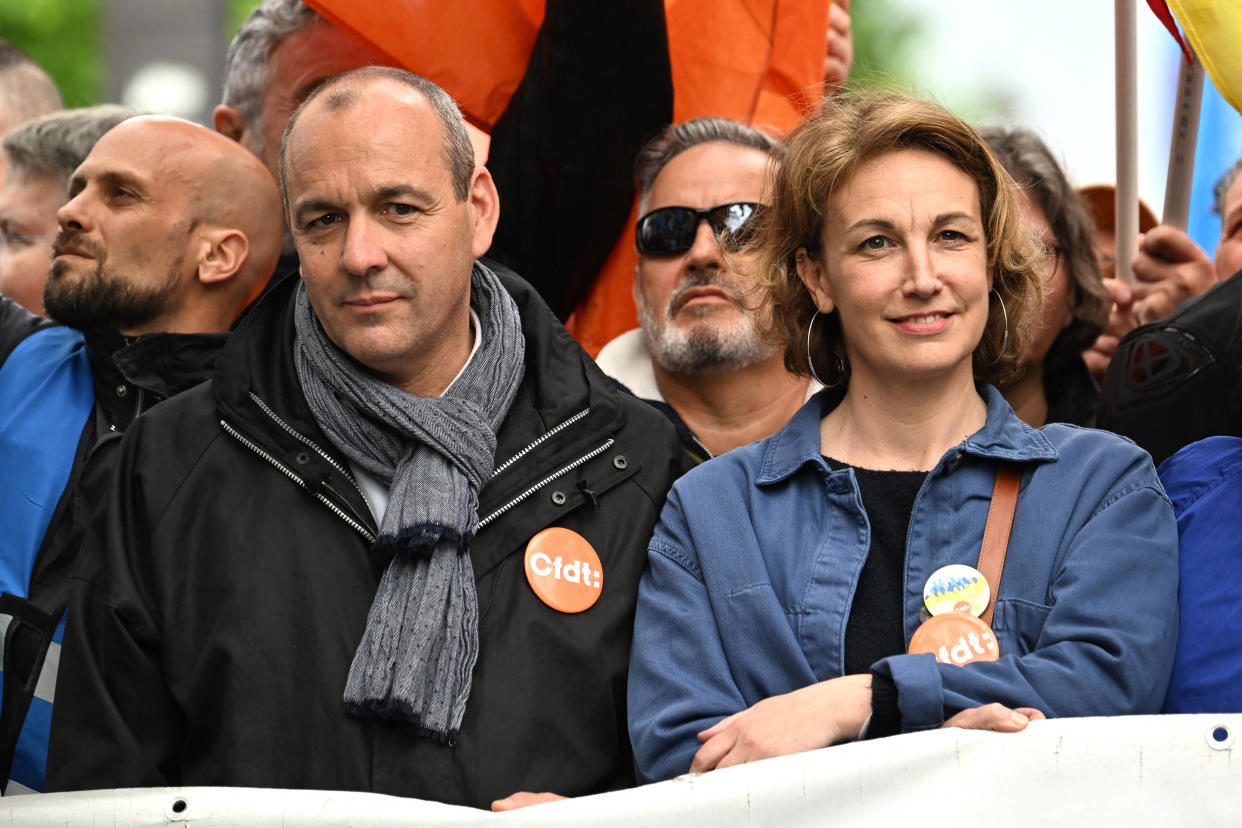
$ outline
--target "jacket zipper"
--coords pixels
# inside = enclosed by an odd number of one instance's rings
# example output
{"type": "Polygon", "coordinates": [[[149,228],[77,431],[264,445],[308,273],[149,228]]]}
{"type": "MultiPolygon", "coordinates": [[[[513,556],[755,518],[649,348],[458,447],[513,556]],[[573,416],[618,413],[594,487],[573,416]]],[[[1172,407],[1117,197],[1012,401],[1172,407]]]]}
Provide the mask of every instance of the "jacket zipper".
{"type": "MultiPolygon", "coordinates": [[[[501,506],[479,521],[476,532],[524,501],[544,486],[600,455],[616,443],[610,437],[606,442],[576,460],[547,476],[501,506]]],[[[288,425],[253,392],[248,393],[253,402],[285,432],[314,451],[348,479],[361,496],[365,498],[353,477],[331,456],[315,443],[288,425]]],[[[489,481],[509,469],[539,446],[587,416],[591,411],[587,408],[575,414],[534,440],[495,469],[489,481]]],[[[303,488],[307,488],[302,478],[270,454],[221,419],[220,424],[229,434],[275,467],[303,488]]],[[[367,528],[351,517],[320,492],[311,492],[314,496],[370,542],[374,542],[375,537],[367,528]]]]}
{"type": "MultiPolygon", "coordinates": [[[[221,418],[220,425],[225,431],[245,446],[272,465],[291,480],[306,490],[310,491],[302,478],[266,451],[244,436],[221,418]]],[[[376,537],[367,528],[347,514],[322,493],[316,492],[310,492],[313,496],[352,528],[358,532],[370,543],[374,543],[376,537]]]]}
{"type": "Polygon", "coordinates": [[[528,498],[548,483],[568,473],[608,450],[616,441],[610,437],[606,442],[590,452],[539,481],[479,521],[476,531],[482,530],[489,524],[528,498]]]}
{"type": "Polygon", "coordinates": [[[589,414],[590,407],[577,413],[539,437],[499,466],[495,468],[491,480],[505,471],[544,442],[569,427],[589,414]]]}
{"type": "Polygon", "coordinates": [[[366,498],[351,473],[320,447],[308,438],[298,432],[281,419],[266,403],[253,392],[249,392],[249,396],[263,412],[288,434],[313,450],[347,479],[348,479],[365,502],[366,498]]]}

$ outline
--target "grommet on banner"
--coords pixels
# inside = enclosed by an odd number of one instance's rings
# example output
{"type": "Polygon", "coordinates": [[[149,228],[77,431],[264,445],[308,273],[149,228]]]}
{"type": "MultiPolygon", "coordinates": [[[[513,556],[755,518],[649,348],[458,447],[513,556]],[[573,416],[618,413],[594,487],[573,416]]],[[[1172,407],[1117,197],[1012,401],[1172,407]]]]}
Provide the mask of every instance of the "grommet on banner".
{"type": "Polygon", "coordinates": [[[1209,747],[1216,750],[1227,750],[1233,747],[1235,739],[1235,735],[1228,725],[1224,724],[1214,724],[1207,729],[1205,738],[1209,747]]]}
{"type": "Polygon", "coordinates": [[[182,822],[189,819],[188,808],[189,810],[189,800],[184,796],[177,796],[173,801],[169,803],[165,810],[165,817],[170,821],[182,822]]]}

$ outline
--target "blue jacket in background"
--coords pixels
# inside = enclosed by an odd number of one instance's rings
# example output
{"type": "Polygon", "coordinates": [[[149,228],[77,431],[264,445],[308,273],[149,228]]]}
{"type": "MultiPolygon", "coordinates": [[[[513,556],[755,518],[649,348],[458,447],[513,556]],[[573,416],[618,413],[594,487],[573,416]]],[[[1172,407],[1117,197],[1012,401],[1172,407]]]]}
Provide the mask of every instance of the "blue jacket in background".
{"type": "Polygon", "coordinates": [[[1191,444],[1163,462],[1158,471],[1175,509],[1180,541],[1180,617],[1178,647],[1164,712],[1174,713],[1209,713],[1242,712],[1242,437],[1216,436],[1191,444]]]}
{"type": "MultiPolygon", "coordinates": [[[[1132,443],[1109,433],[1056,423],[1035,431],[1020,421],[998,391],[988,385],[984,392],[989,412],[983,428],[946,453],[929,474],[914,503],[907,543],[903,624],[907,643],[919,624],[924,583],[935,570],[950,563],[976,564],[999,460],[1023,464],[1022,484],[993,624],[1001,652],[999,661],[958,666],[937,663],[931,654],[891,656],[873,664],[873,672],[891,677],[897,688],[903,731],[935,728],[957,710],[992,702],[1038,708],[1050,717],[1156,713],[1165,699],[1177,633],[1177,532],[1173,514],[1148,455],[1132,443]]],[[[674,485],[649,547],[650,567],[641,582],[629,682],[630,732],[642,781],[665,779],[686,772],[699,745],[697,732],[766,698],[843,675],[845,631],[852,599],[870,544],[870,533],[852,468],[833,472],[821,456],[819,422],[842,395],[826,390],[808,402],[782,430],[767,440],[739,448],[692,470],[674,485]]]]}

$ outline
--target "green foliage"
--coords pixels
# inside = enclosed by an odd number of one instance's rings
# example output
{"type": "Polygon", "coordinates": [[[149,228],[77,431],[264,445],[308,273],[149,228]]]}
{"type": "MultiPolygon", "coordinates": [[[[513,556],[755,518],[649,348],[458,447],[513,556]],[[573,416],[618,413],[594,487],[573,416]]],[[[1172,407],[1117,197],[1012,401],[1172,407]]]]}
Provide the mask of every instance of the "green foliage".
{"type": "Polygon", "coordinates": [[[0,36],[20,48],[48,72],[58,85],[67,106],[73,107],[97,104],[104,93],[104,71],[98,34],[100,12],[98,0],[8,0],[0,3],[0,36]]]}
{"type": "Polygon", "coordinates": [[[919,89],[913,62],[917,49],[917,40],[924,30],[921,18],[910,4],[892,0],[854,0],[849,8],[854,37],[855,59],[850,85],[862,88],[876,87],[918,93],[919,89]]]}
{"type": "Polygon", "coordinates": [[[925,79],[920,77],[918,67],[934,58],[934,51],[925,40],[930,30],[924,15],[929,11],[943,10],[943,6],[916,3],[909,0],[853,0],[850,11],[854,35],[855,62],[850,85],[855,88],[902,92],[921,97],[929,97],[945,106],[970,123],[976,123],[996,113],[1013,111],[1013,104],[1004,88],[990,87],[984,82],[937,90],[931,89],[925,79]]]}
{"type": "Polygon", "coordinates": [[[262,0],[228,0],[226,7],[226,29],[223,42],[229,43],[240,26],[253,9],[259,5],[262,0]]]}
{"type": "MultiPolygon", "coordinates": [[[[58,85],[67,107],[87,106],[102,102],[107,92],[106,70],[102,47],[103,35],[101,24],[102,12],[100,0],[0,0],[0,36],[20,48],[48,72],[58,85]]],[[[229,42],[239,26],[261,0],[226,0],[224,43],[229,42]]],[[[168,2],[199,2],[199,0],[168,0],[168,2]]]]}

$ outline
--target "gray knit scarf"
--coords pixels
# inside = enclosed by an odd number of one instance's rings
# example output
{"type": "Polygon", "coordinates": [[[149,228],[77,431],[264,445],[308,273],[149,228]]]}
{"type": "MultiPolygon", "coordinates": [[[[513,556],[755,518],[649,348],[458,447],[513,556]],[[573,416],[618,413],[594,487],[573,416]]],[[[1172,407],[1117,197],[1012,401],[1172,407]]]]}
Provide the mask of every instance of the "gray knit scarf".
{"type": "Polygon", "coordinates": [[[441,398],[423,398],[406,393],[371,376],[330,341],[312,310],[303,284],[299,284],[295,302],[295,367],[314,418],[329,438],[353,462],[390,486],[390,499],[372,552],[388,562],[368,615],[367,625],[352,662],[344,693],[345,709],[353,715],[407,721],[422,735],[447,743],[454,742],[463,718],[478,650],[478,604],[469,549],[478,521],[478,491],[493,472],[497,428],[504,419],[524,375],[524,344],[518,309],[493,272],[476,262],[472,273],[471,304],[481,323],[482,344],[465,369],[441,398]]]}

